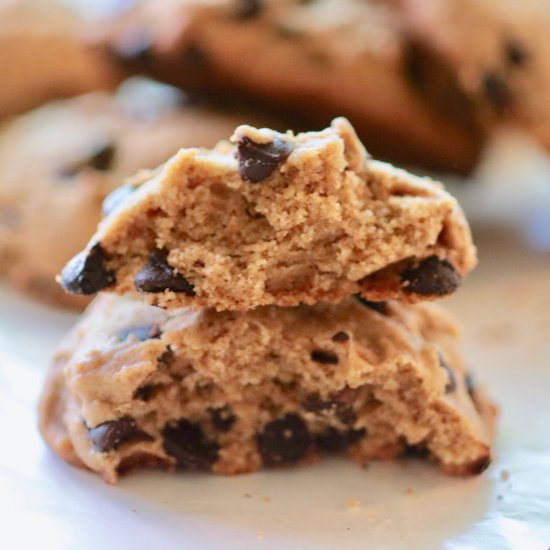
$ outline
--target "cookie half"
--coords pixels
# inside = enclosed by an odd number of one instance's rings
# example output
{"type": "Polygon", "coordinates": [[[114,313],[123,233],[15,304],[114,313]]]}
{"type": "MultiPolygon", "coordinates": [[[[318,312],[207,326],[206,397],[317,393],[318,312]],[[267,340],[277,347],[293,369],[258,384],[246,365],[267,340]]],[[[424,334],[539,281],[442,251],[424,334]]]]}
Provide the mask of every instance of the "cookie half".
{"type": "Polygon", "coordinates": [[[247,313],[180,310],[169,311],[108,293],[98,297],[58,351],[40,405],[40,429],[48,444],[65,460],[98,472],[111,484],[127,471],[157,466],[168,470],[205,470],[228,475],[307,462],[324,453],[343,453],[361,463],[373,459],[391,459],[410,452],[426,454],[450,474],[469,475],[481,473],[490,463],[495,408],[465,370],[456,346],[457,328],[445,312],[428,304],[373,303],[352,297],[338,305],[321,304],[294,308],[263,307],[247,313]]]}

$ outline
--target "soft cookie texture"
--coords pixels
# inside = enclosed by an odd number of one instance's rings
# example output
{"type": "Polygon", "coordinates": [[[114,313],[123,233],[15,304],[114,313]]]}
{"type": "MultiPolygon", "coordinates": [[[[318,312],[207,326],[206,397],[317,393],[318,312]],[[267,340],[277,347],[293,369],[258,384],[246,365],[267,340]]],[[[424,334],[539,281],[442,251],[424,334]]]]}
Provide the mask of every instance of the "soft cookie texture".
{"type": "Polygon", "coordinates": [[[282,108],[304,119],[309,128],[327,125],[332,117],[343,115],[350,119],[369,149],[379,157],[398,162],[418,162],[437,169],[466,171],[475,163],[484,135],[466,117],[455,117],[433,108],[415,86],[411,86],[407,42],[404,38],[401,12],[391,3],[374,0],[214,0],[205,1],[173,0],[142,0],[110,22],[101,23],[102,45],[110,60],[115,59],[126,71],[145,73],[182,87],[212,93],[225,99],[259,102],[269,108],[282,108]]]}
{"type": "Polygon", "coordinates": [[[480,127],[490,127],[502,122],[518,124],[534,135],[545,147],[550,149],[550,103],[549,99],[550,77],[550,3],[546,0],[398,0],[402,7],[407,26],[406,33],[414,53],[412,68],[413,81],[421,94],[447,112],[452,111],[462,118],[470,118],[480,127]]]}
{"type": "Polygon", "coordinates": [[[222,142],[213,150],[183,149],[130,192],[117,192],[116,208],[104,219],[85,250],[72,259],[59,277],[66,291],[87,295],[104,289],[120,293],[136,292],[154,304],[166,307],[206,306],[221,310],[245,310],[264,305],[289,306],[320,301],[337,302],[356,292],[373,301],[398,298],[410,302],[451,294],[477,262],[468,226],[456,201],[437,183],[427,178],[420,178],[369,157],[346,119],[336,119],[328,130],[293,135],[245,126],[237,127],[231,143],[222,142]]]}
{"type": "Polygon", "coordinates": [[[457,327],[441,309],[426,304],[372,303],[352,297],[337,305],[320,304],[293,308],[262,307],[247,313],[181,310],[165,310],[108,293],[98,297],[57,352],[40,404],[40,428],[47,443],[65,460],[98,472],[111,484],[127,471],[149,467],[188,470],[208,470],[220,474],[234,474],[309,461],[324,452],[343,453],[361,463],[371,459],[390,459],[409,452],[426,454],[450,474],[476,475],[488,467],[495,409],[464,368],[456,347],[457,327]]]}
{"type": "Polygon", "coordinates": [[[0,118],[33,108],[53,98],[72,96],[94,90],[112,88],[120,79],[120,71],[114,64],[81,42],[78,37],[80,21],[77,16],[59,2],[42,0],[1,0],[0,5],[0,72],[2,79],[0,90],[0,118]]]}
{"type": "Polygon", "coordinates": [[[183,145],[211,146],[232,131],[240,117],[194,105],[178,90],[149,81],[133,79],[122,85],[116,95],[99,92],[53,103],[15,119],[0,130],[0,271],[14,285],[35,296],[58,305],[80,307],[89,300],[82,296],[69,295],[61,290],[54,279],[66,262],[85,245],[101,218],[102,203],[106,195],[139,169],[155,167],[183,145]]]}

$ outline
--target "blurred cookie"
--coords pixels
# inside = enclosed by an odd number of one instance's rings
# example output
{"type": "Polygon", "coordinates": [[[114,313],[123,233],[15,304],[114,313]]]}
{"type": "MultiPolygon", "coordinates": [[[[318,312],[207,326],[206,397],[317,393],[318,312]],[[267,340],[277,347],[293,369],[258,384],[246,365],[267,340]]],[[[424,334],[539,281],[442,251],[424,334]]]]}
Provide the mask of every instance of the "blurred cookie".
{"type": "Polygon", "coordinates": [[[86,303],[86,299],[65,294],[55,282],[54,277],[71,257],[85,245],[101,217],[101,207],[104,197],[128,176],[143,168],[153,168],[183,146],[199,145],[210,146],[232,131],[241,118],[187,103],[185,96],[175,89],[150,82],[136,80],[124,83],[116,96],[98,92],[50,104],[18,118],[3,128],[0,134],[0,271],[15,285],[55,303],[78,307],[86,303]]]}
{"type": "Polygon", "coordinates": [[[320,304],[293,308],[264,307],[244,313],[161,309],[114,295],[100,295],[58,350],[41,400],[40,427],[46,441],[64,460],[100,473],[110,484],[129,471],[151,467],[173,470],[205,470],[228,475],[309,462],[321,453],[342,453],[362,464],[372,459],[391,459],[409,451],[432,458],[447,474],[478,475],[490,464],[495,408],[465,370],[457,345],[457,328],[447,314],[434,306],[392,303],[365,304],[351,298],[337,305],[320,304]]]}
{"type": "Polygon", "coordinates": [[[83,43],[78,38],[80,21],[76,15],[62,5],[54,1],[36,0],[3,0],[0,4],[0,73],[2,77],[2,84],[0,88],[0,118],[33,108],[51,99],[76,95],[98,89],[104,89],[112,87],[118,79],[116,67],[83,43]]]}
{"type": "Polygon", "coordinates": [[[412,54],[411,60],[415,83],[420,92],[442,110],[455,112],[459,116],[473,118],[479,126],[490,128],[497,123],[512,122],[521,125],[536,137],[546,148],[550,149],[550,47],[550,3],[546,0],[399,0],[403,7],[412,54]]]}
{"type": "Polygon", "coordinates": [[[402,37],[400,14],[389,3],[375,0],[318,0],[311,2],[296,0],[217,0],[213,1],[143,0],[134,7],[111,22],[104,45],[128,71],[144,72],[187,89],[205,90],[225,98],[239,97],[245,101],[258,100],[269,106],[282,107],[306,119],[306,126],[327,125],[333,117],[343,115],[351,120],[369,150],[381,158],[402,162],[417,162],[437,169],[466,171],[475,163],[482,139],[478,128],[468,120],[455,118],[434,110],[418,96],[414,88],[409,85],[406,45],[402,37]]]}

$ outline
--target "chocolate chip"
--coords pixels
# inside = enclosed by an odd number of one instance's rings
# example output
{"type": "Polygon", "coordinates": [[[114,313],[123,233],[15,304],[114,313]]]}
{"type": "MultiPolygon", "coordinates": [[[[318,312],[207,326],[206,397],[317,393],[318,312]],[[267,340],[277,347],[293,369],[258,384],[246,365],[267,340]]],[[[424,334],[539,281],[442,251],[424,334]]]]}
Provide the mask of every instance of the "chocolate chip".
{"type": "Polygon", "coordinates": [[[487,99],[497,111],[502,111],[510,105],[512,97],[510,90],[503,76],[502,76],[495,72],[488,72],[483,76],[482,85],[483,93],[487,99]]]}
{"type": "Polygon", "coordinates": [[[505,57],[508,63],[513,66],[519,67],[525,64],[529,57],[529,56],[523,45],[517,40],[512,38],[508,38],[504,43],[504,51],[505,57]]]}
{"type": "Polygon", "coordinates": [[[470,465],[468,469],[468,473],[475,475],[481,474],[483,472],[490,466],[492,461],[490,456],[485,456],[480,458],[470,465]]]}
{"type": "Polygon", "coordinates": [[[338,452],[344,450],[351,445],[357,442],[368,434],[366,428],[344,430],[346,431],[339,430],[331,426],[329,426],[323,431],[315,435],[315,441],[318,447],[323,450],[329,452],[338,452]]]}
{"type": "Polygon", "coordinates": [[[74,294],[87,295],[94,294],[103,289],[113,285],[116,281],[115,273],[107,269],[105,265],[106,258],[103,250],[99,243],[88,250],[80,253],[71,259],[62,271],[61,276],[61,285],[67,291],[74,294]]]}
{"type": "Polygon", "coordinates": [[[455,391],[457,386],[456,381],[456,376],[451,368],[442,356],[439,356],[439,361],[441,369],[442,367],[446,371],[448,376],[448,380],[445,386],[445,393],[451,393],[455,391]]]}
{"type": "Polygon", "coordinates": [[[159,339],[162,333],[158,326],[148,325],[141,325],[139,326],[129,327],[121,330],[116,333],[117,338],[121,341],[125,341],[131,336],[140,341],[144,341],[150,339],[159,339]]]}
{"type": "Polygon", "coordinates": [[[401,274],[401,278],[404,283],[404,291],[424,295],[437,295],[439,296],[451,293],[459,287],[461,280],[460,276],[451,263],[434,255],[422,260],[416,265],[407,269],[401,274]]]}
{"type": "Polygon", "coordinates": [[[350,337],[348,333],[344,331],[340,331],[333,335],[332,340],[335,342],[340,343],[344,343],[348,341],[349,341],[350,337]]]}
{"type": "Polygon", "coordinates": [[[163,447],[165,452],[176,459],[177,467],[181,469],[192,469],[207,470],[218,458],[219,445],[214,440],[210,440],[206,438],[200,425],[193,423],[188,420],[183,418],[176,423],[166,425],[162,431],[163,441],[163,447]]]}
{"type": "Polygon", "coordinates": [[[270,422],[266,424],[262,432],[257,435],[257,445],[264,462],[270,466],[296,462],[305,456],[311,447],[312,439],[307,427],[301,417],[295,414],[288,414],[282,418],[270,422]]]}
{"type": "Polygon", "coordinates": [[[234,9],[233,13],[235,17],[242,20],[247,19],[253,18],[260,14],[262,10],[263,6],[262,0],[238,0],[237,5],[234,9]]]}
{"type": "Polygon", "coordinates": [[[218,408],[209,408],[208,411],[211,417],[212,423],[216,429],[222,432],[225,432],[229,431],[236,421],[237,419],[230,406],[225,406],[218,408]]]}
{"type": "Polygon", "coordinates": [[[190,43],[184,50],[183,55],[183,59],[184,63],[192,66],[196,68],[200,68],[205,66],[208,62],[208,56],[204,50],[201,46],[195,43],[190,43]]]}
{"type": "Polygon", "coordinates": [[[179,293],[182,292],[189,296],[195,296],[194,286],[184,277],[176,272],[168,263],[167,259],[168,255],[168,251],[161,249],[156,249],[149,255],[148,262],[142,270],[135,276],[134,283],[138,291],[156,293],[163,292],[167,290],[179,293]]]}
{"type": "Polygon", "coordinates": [[[383,315],[387,314],[387,302],[384,301],[378,302],[368,300],[359,294],[354,295],[354,297],[357,300],[363,305],[383,315]]]}
{"type": "Polygon", "coordinates": [[[252,183],[257,183],[265,179],[272,174],[279,165],[284,162],[293,150],[293,146],[289,141],[281,139],[277,137],[270,143],[261,144],[253,142],[250,138],[244,136],[239,138],[237,145],[237,151],[236,156],[239,162],[239,169],[242,180],[252,183]]]}
{"type": "Polygon", "coordinates": [[[62,169],[61,174],[64,177],[72,177],[81,171],[87,168],[91,168],[100,171],[106,171],[110,169],[114,160],[116,152],[115,144],[109,142],[105,142],[94,145],[88,156],[76,162],[72,165],[62,169]]]}
{"type": "Polygon", "coordinates": [[[104,199],[102,207],[102,213],[104,217],[108,216],[119,209],[124,203],[129,196],[136,190],[136,186],[129,184],[125,184],[115,189],[104,199]]]}
{"type": "Polygon", "coordinates": [[[89,428],[89,434],[95,449],[100,452],[108,452],[116,449],[124,443],[142,441],[152,441],[153,439],[149,434],[139,429],[134,418],[127,415],[116,420],[105,422],[93,428],[89,428]]]}
{"type": "Polygon", "coordinates": [[[338,364],[339,360],[337,355],[331,352],[318,350],[311,351],[311,360],[318,363],[325,364],[338,364]]]}
{"type": "Polygon", "coordinates": [[[472,374],[468,372],[465,377],[465,383],[466,389],[468,393],[472,399],[475,399],[475,389],[474,378],[472,374]]]}
{"type": "Polygon", "coordinates": [[[133,398],[146,402],[150,401],[158,392],[162,386],[158,384],[145,384],[145,385],[138,387],[133,394],[133,398]]]}

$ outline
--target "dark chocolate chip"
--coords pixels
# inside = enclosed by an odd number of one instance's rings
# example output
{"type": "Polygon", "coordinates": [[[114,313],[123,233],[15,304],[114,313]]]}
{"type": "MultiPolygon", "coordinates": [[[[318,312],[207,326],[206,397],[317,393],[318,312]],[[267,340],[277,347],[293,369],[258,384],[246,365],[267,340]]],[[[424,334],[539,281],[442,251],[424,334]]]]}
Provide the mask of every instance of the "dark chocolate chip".
{"type": "Polygon", "coordinates": [[[333,335],[332,340],[335,342],[340,343],[344,343],[348,341],[349,341],[350,337],[348,333],[344,331],[340,331],[333,335]]]}
{"type": "Polygon", "coordinates": [[[154,439],[151,436],[138,428],[135,419],[129,416],[125,416],[115,420],[105,422],[93,428],[89,428],[89,432],[94,448],[100,452],[108,452],[116,449],[124,443],[142,441],[150,441],[154,439]]]}
{"type": "Polygon", "coordinates": [[[284,162],[293,150],[293,145],[288,141],[277,137],[273,142],[269,143],[261,144],[253,142],[250,138],[244,136],[238,139],[236,156],[239,162],[239,169],[242,180],[252,183],[257,183],[265,179],[271,175],[280,164],[284,162]]]}
{"type": "Polygon", "coordinates": [[[448,378],[447,382],[445,386],[445,393],[451,393],[455,391],[457,386],[456,380],[456,376],[451,368],[442,356],[439,356],[439,361],[441,369],[442,367],[446,371],[448,378]]]}
{"type": "Polygon", "coordinates": [[[424,295],[435,295],[439,296],[451,293],[459,287],[461,281],[461,277],[451,263],[434,255],[420,261],[417,265],[408,268],[401,273],[401,278],[404,283],[404,291],[424,295]]]}
{"type": "Polygon", "coordinates": [[[504,77],[495,72],[488,72],[483,76],[482,85],[483,92],[485,96],[495,109],[500,112],[507,108],[511,103],[512,96],[507,83],[504,77]]]}
{"type": "Polygon", "coordinates": [[[469,466],[468,472],[473,475],[478,475],[485,471],[491,464],[492,461],[490,456],[484,456],[479,459],[469,466]]]}
{"type": "Polygon", "coordinates": [[[359,294],[353,296],[363,305],[383,315],[387,314],[387,302],[384,301],[378,302],[368,300],[359,294]]]}
{"type": "Polygon", "coordinates": [[[234,9],[233,15],[237,18],[243,20],[253,18],[257,16],[261,13],[263,6],[262,0],[238,0],[237,5],[234,9]]]}
{"type": "Polygon", "coordinates": [[[179,293],[182,292],[189,296],[195,296],[194,286],[183,276],[175,272],[174,268],[169,265],[167,259],[168,255],[168,251],[161,249],[155,249],[149,256],[148,261],[144,268],[135,276],[134,283],[138,291],[156,293],[163,292],[167,290],[179,293]]]}
{"type": "Polygon", "coordinates": [[[211,417],[212,423],[216,429],[222,432],[226,432],[230,430],[235,423],[237,419],[230,406],[225,406],[218,408],[209,408],[208,411],[211,417]]]}
{"type": "Polygon", "coordinates": [[[315,441],[318,447],[323,450],[329,452],[338,452],[344,450],[351,445],[357,442],[368,434],[366,428],[343,430],[339,430],[334,427],[330,426],[323,431],[315,435],[315,441]]]}
{"type": "Polygon", "coordinates": [[[208,56],[203,48],[199,45],[195,43],[190,43],[184,50],[183,55],[183,59],[184,63],[197,68],[205,67],[208,63],[208,56]]]}
{"type": "Polygon", "coordinates": [[[471,398],[474,399],[475,397],[475,388],[474,379],[473,375],[469,372],[468,372],[465,377],[465,383],[466,389],[471,398]]]}
{"type": "Polygon", "coordinates": [[[209,469],[218,457],[219,445],[215,441],[206,438],[200,425],[183,418],[176,423],[166,425],[162,431],[163,441],[163,447],[167,454],[168,454],[176,459],[177,467],[181,469],[195,469],[204,470],[209,469]]]}
{"type": "Polygon", "coordinates": [[[162,333],[158,326],[148,325],[141,325],[139,326],[129,327],[121,330],[116,333],[117,338],[121,341],[125,341],[131,336],[140,341],[144,341],[150,339],[159,339],[162,333]]]}
{"type": "Polygon", "coordinates": [[[504,43],[504,52],[507,62],[511,65],[516,67],[520,67],[524,65],[528,60],[529,56],[523,45],[517,40],[512,38],[508,38],[504,43]]]}
{"type": "Polygon", "coordinates": [[[115,144],[108,142],[104,142],[95,145],[88,156],[76,162],[72,165],[66,167],[61,170],[61,175],[64,177],[73,177],[81,171],[87,168],[91,168],[100,171],[106,171],[111,168],[115,157],[116,151],[115,144]]]}
{"type": "Polygon", "coordinates": [[[428,448],[426,447],[425,443],[420,443],[413,445],[406,445],[406,446],[400,456],[406,458],[424,458],[428,457],[430,453],[428,448]]]}
{"type": "Polygon", "coordinates": [[[125,184],[115,189],[104,199],[102,207],[102,213],[104,217],[108,216],[119,209],[124,203],[129,196],[136,190],[136,186],[131,184],[125,184]]]}
{"type": "Polygon", "coordinates": [[[265,464],[273,466],[274,465],[286,464],[296,462],[305,456],[311,447],[312,439],[307,426],[300,416],[293,414],[288,414],[282,418],[270,422],[266,424],[262,432],[257,435],[257,446],[265,464]]]}
{"type": "Polygon", "coordinates": [[[113,285],[116,280],[115,273],[107,269],[105,265],[106,261],[105,253],[99,243],[88,250],[83,251],[71,259],[62,271],[61,276],[61,285],[67,291],[74,294],[87,295],[94,294],[103,289],[113,285]]]}
{"type": "Polygon", "coordinates": [[[158,384],[145,384],[145,385],[138,387],[133,394],[133,398],[146,402],[150,401],[157,393],[162,386],[158,384]]]}
{"type": "Polygon", "coordinates": [[[338,364],[339,360],[337,355],[331,352],[319,350],[315,350],[311,352],[311,357],[312,361],[323,364],[338,364]]]}

